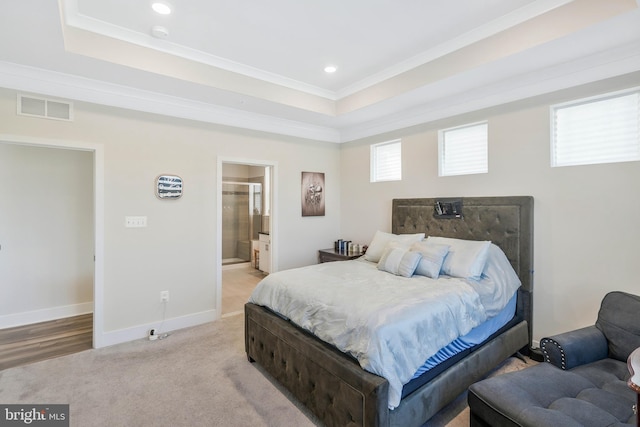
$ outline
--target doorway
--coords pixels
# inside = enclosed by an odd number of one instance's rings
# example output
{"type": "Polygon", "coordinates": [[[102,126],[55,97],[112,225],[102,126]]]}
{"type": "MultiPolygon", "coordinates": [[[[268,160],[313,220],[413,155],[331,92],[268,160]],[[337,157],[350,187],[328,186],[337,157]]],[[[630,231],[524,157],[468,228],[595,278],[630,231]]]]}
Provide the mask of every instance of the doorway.
{"type": "MultiPolygon", "coordinates": [[[[262,232],[263,224],[262,182],[223,181],[222,198],[223,207],[222,212],[222,266],[251,262],[257,267],[256,249],[259,238],[259,233],[262,232]]],[[[249,179],[263,180],[265,175],[249,179]]]]}
{"type": "Polygon", "coordinates": [[[268,252],[264,251],[264,237],[269,238],[272,230],[273,165],[269,163],[227,159],[219,162],[220,180],[218,199],[220,208],[219,227],[219,288],[218,295],[220,303],[219,313],[225,317],[242,313],[246,302],[256,285],[271,270],[270,247],[268,252]]]}
{"type": "Polygon", "coordinates": [[[0,247],[4,249],[0,261],[0,282],[12,284],[7,290],[7,299],[12,305],[1,310],[0,327],[5,337],[13,332],[11,357],[4,357],[4,363],[18,365],[100,346],[102,331],[101,299],[95,295],[102,284],[102,215],[98,215],[97,208],[102,206],[102,149],[90,145],[17,137],[4,137],[0,134],[0,148],[3,164],[0,175],[13,184],[3,190],[3,198],[7,203],[0,215],[0,247]],[[30,339],[26,341],[15,332],[29,328],[30,339]]]}

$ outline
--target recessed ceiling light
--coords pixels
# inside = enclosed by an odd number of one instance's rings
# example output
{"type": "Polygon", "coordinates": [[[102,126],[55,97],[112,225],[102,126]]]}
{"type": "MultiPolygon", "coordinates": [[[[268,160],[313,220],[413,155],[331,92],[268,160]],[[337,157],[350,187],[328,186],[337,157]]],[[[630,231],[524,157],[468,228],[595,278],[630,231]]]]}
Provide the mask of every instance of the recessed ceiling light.
{"type": "Polygon", "coordinates": [[[337,67],[332,65],[331,65],[324,67],[324,71],[328,73],[333,73],[337,71],[337,67]]]}
{"type": "Polygon", "coordinates": [[[171,7],[169,3],[161,1],[154,1],[151,6],[154,11],[158,13],[163,15],[167,15],[171,13],[171,7]]]}

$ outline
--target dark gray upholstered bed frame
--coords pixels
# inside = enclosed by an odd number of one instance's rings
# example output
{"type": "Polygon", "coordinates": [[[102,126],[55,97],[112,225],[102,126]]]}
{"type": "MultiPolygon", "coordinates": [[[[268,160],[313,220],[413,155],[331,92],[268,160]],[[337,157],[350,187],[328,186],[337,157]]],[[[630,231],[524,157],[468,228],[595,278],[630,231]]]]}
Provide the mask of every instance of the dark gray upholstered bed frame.
{"type": "Polygon", "coordinates": [[[419,426],[508,357],[519,351],[528,352],[531,342],[533,271],[533,198],[528,196],[516,197],[496,197],[462,198],[462,217],[442,219],[434,217],[434,203],[445,198],[393,199],[392,233],[400,234],[424,232],[428,235],[474,240],[490,240],[504,251],[522,281],[518,294],[516,316],[512,322],[484,343],[475,347],[474,351],[404,398],[395,410],[388,410],[388,382],[383,378],[363,370],[355,360],[263,307],[249,303],[245,305],[245,347],[249,360],[258,363],[328,426],[419,426]]]}

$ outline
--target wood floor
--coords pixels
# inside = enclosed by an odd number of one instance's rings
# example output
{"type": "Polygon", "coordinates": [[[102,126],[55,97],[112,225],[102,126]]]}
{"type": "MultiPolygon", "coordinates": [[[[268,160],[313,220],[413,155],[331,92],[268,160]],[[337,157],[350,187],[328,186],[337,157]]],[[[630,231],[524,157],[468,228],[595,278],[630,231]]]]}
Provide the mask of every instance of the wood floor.
{"type": "Polygon", "coordinates": [[[0,330],[0,370],[77,352],[92,349],[93,319],[92,313],[68,318],[0,330]]]}

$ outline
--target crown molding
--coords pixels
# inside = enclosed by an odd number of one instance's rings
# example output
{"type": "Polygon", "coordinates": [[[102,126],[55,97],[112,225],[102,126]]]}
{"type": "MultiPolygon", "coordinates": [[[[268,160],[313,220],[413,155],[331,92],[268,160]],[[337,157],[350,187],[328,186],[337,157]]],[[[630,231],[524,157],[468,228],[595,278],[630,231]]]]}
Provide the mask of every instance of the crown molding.
{"type": "Polygon", "coordinates": [[[0,61],[0,79],[3,87],[16,90],[109,106],[227,126],[328,142],[340,143],[340,134],[336,129],[240,110],[162,94],[48,70],[0,61]]]}
{"type": "MultiPolygon", "coordinates": [[[[640,67],[640,40],[626,45],[568,62],[504,79],[496,83],[478,86],[473,89],[434,100],[414,108],[404,110],[386,117],[382,120],[373,120],[357,124],[341,131],[341,142],[347,142],[376,136],[451,117],[530,98],[639,71],[640,67]]],[[[420,90],[429,91],[428,85],[420,90]]]]}
{"type": "Polygon", "coordinates": [[[325,89],[240,63],[198,50],[189,48],[164,40],[153,39],[152,37],[81,14],[78,7],[77,0],[61,0],[61,13],[64,18],[63,25],[108,37],[185,59],[242,75],[302,92],[335,101],[336,93],[325,89]]]}
{"type": "Polygon", "coordinates": [[[336,101],[361,91],[453,52],[562,6],[576,0],[539,0],[518,9],[484,25],[448,41],[339,90],[332,91],[217,56],[198,50],[175,44],[165,40],[161,40],[84,15],[79,10],[77,0],[61,0],[60,5],[64,25],[165,53],[284,87],[331,100],[336,101]]]}
{"type": "MultiPolygon", "coordinates": [[[[415,108],[401,109],[403,100],[394,100],[395,104],[381,104],[376,114],[353,121],[347,125],[347,117],[336,117],[333,126],[320,126],[305,122],[220,106],[53,71],[0,61],[0,79],[3,87],[21,91],[168,116],[214,124],[332,143],[343,143],[383,134],[434,121],[589,83],[640,71],[640,40],[571,61],[502,79],[494,83],[476,85],[469,90],[453,94],[450,87],[439,87],[443,95],[436,99],[428,98],[435,86],[427,85],[406,96],[412,98],[415,108]],[[397,113],[384,113],[394,108],[397,113]]],[[[466,78],[478,79],[477,75],[466,78]]]]}
{"type": "Polygon", "coordinates": [[[335,101],[344,98],[399,75],[477,42],[499,33],[533,18],[576,0],[539,0],[526,6],[520,8],[510,13],[448,41],[368,77],[338,91],[334,94],[335,101]]]}

